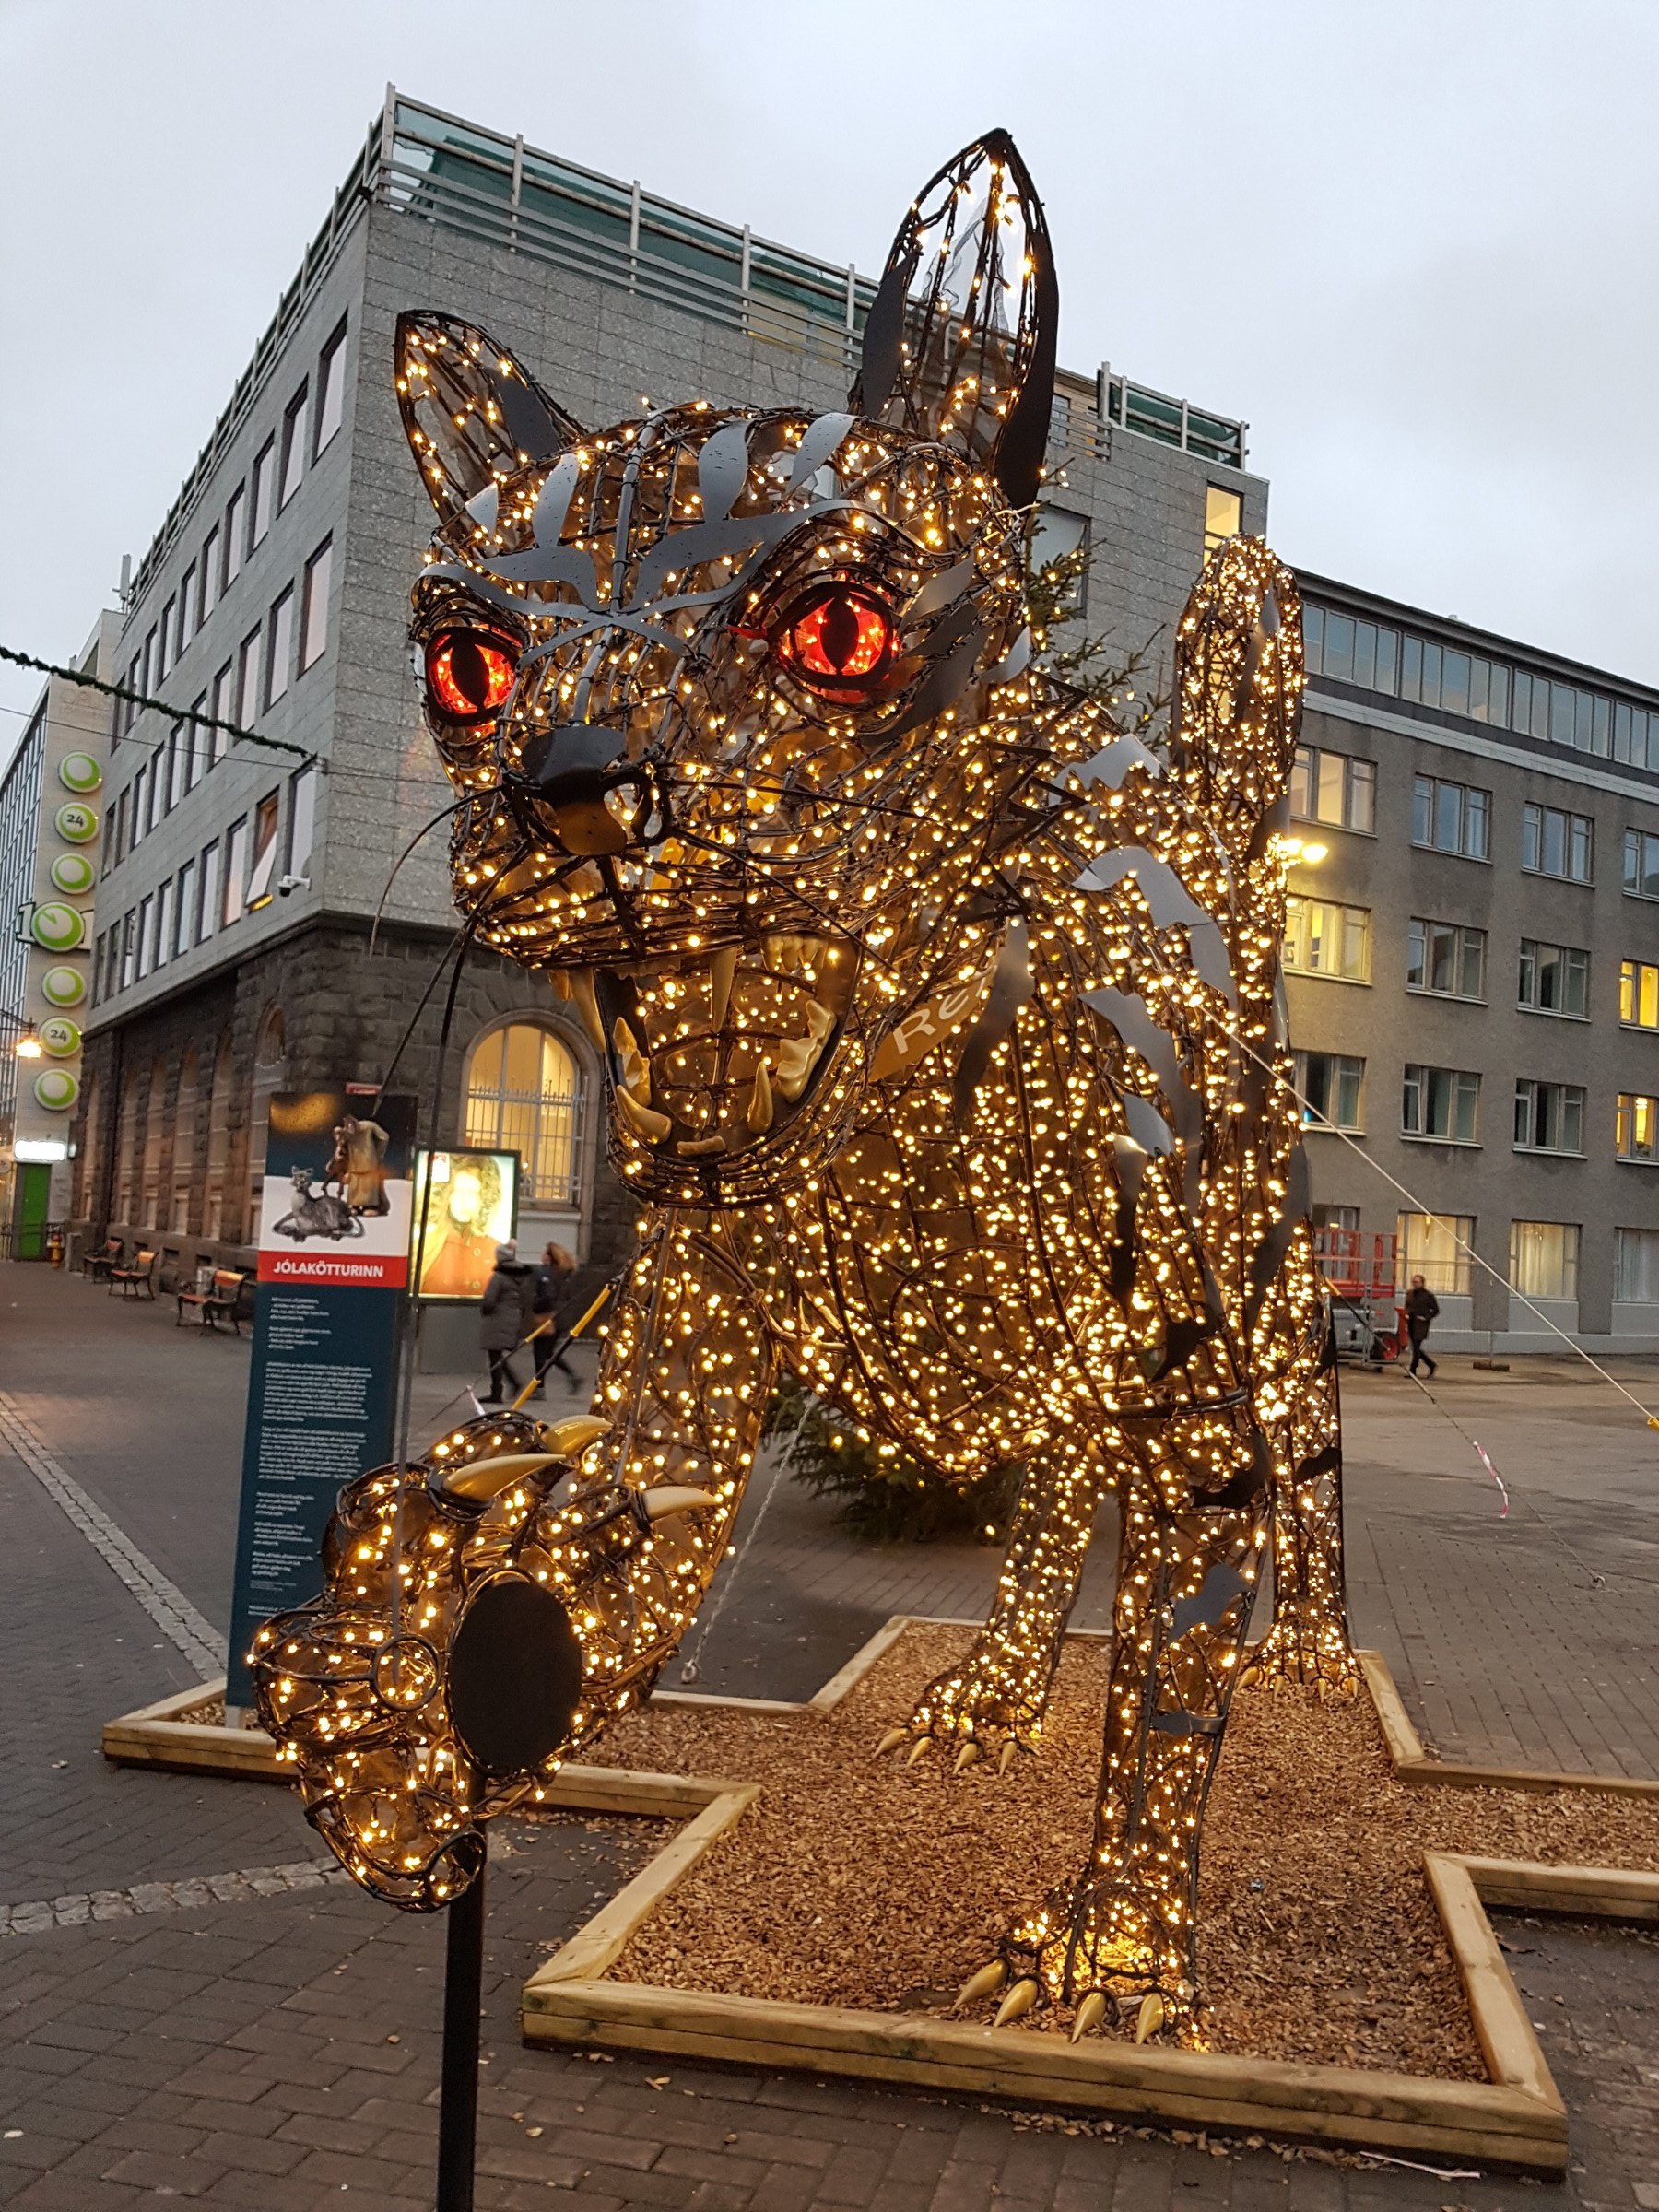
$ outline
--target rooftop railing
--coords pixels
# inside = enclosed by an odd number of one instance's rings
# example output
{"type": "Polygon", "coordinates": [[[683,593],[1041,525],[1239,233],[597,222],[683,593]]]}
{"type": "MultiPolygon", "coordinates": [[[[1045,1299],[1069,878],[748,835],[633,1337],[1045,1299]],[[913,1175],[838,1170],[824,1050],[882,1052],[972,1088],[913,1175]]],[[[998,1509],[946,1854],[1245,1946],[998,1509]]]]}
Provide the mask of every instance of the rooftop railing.
{"type": "MultiPolygon", "coordinates": [[[[133,580],[129,605],[141,595],[171,547],[206,479],[241,428],[356,218],[369,202],[478,241],[612,284],[651,303],[712,320],[758,341],[808,354],[852,376],[875,285],[851,266],[838,268],[614,179],[397,95],[390,87],[385,105],[195,465],[133,580]]],[[[1230,469],[1245,466],[1245,427],[1102,370],[1094,382],[1063,375],[1053,444],[1058,455],[1107,457],[1113,429],[1145,436],[1230,469]]]]}

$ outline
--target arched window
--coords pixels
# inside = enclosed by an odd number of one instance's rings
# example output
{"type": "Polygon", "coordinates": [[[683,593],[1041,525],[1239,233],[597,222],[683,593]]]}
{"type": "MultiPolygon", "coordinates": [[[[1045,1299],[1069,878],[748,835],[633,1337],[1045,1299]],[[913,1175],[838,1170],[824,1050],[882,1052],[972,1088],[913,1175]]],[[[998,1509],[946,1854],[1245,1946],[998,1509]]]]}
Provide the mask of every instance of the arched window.
{"type": "Polygon", "coordinates": [[[181,1067],[173,1124],[172,1182],[171,1228],[175,1234],[188,1232],[196,1173],[195,1158],[198,1103],[198,1056],[194,1045],[186,1050],[181,1067]]]}
{"type": "Polygon", "coordinates": [[[473,1049],[466,1070],[464,1144],[481,1149],[516,1150],[521,1156],[521,1204],[567,1207],[580,1202],[580,1136],[583,1104],[582,1075],[571,1052],[551,1030],[534,1022],[514,1022],[487,1033],[473,1049]]]}
{"type": "Polygon", "coordinates": [[[271,1096],[285,1088],[287,1077],[286,1028],[281,1007],[270,1006],[263,1019],[256,1043],[251,1102],[249,1150],[249,1240],[256,1238],[267,1136],[271,1096]]]}
{"type": "Polygon", "coordinates": [[[229,1134],[233,1063],[230,1035],[227,1032],[220,1040],[215,1059],[208,1111],[207,1151],[204,1188],[203,1234],[217,1241],[224,1235],[224,1199],[229,1134]]]}
{"type": "Polygon", "coordinates": [[[139,1216],[141,1225],[148,1230],[161,1227],[163,1218],[160,1206],[162,1157],[165,1130],[166,1065],[159,1059],[152,1067],[147,1101],[143,1151],[143,1170],[139,1216]]]}

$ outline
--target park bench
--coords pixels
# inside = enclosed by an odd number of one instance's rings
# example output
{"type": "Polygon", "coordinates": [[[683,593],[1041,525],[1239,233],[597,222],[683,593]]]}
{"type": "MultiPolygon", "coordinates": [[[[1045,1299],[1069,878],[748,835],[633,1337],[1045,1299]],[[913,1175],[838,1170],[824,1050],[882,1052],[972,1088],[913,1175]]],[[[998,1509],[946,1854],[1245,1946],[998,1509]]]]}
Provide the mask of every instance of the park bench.
{"type": "Polygon", "coordinates": [[[121,1261],[124,1249],[123,1240],[118,1237],[108,1238],[100,1248],[89,1251],[83,1256],[81,1265],[84,1277],[90,1281],[107,1280],[111,1272],[121,1261]]]}
{"type": "Polygon", "coordinates": [[[153,1249],[142,1248],[136,1252],[131,1265],[112,1265],[107,1277],[112,1294],[118,1287],[124,1297],[135,1299],[144,1296],[153,1300],[156,1294],[155,1275],[157,1253],[153,1249]]]}
{"type": "Polygon", "coordinates": [[[229,1320],[236,1335],[241,1335],[241,1324],[246,1313],[246,1294],[251,1281],[246,1270],[218,1268],[204,1287],[177,1292],[177,1324],[181,1326],[188,1310],[194,1313],[205,1332],[216,1333],[219,1319],[229,1320]]]}

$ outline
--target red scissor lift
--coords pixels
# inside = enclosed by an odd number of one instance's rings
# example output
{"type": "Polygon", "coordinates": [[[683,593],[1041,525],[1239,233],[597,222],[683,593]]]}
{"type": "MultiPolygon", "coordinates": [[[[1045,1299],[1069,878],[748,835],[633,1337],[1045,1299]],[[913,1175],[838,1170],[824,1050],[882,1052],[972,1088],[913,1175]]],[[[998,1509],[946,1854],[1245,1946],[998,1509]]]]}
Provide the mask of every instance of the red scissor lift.
{"type": "Polygon", "coordinates": [[[1331,1227],[1317,1227],[1314,1231],[1315,1253],[1330,1294],[1338,1355],[1374,1363],[1397,1358],[1399,1331],[1395,1236],[1331,1227]]]}

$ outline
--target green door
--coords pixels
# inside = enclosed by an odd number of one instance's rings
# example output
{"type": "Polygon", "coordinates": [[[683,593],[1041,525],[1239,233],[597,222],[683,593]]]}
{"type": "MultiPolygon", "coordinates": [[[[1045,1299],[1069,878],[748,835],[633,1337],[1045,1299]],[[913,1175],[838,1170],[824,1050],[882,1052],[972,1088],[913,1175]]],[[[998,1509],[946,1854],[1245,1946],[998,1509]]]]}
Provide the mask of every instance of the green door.
{"type": "Polygon", "coordinates": [[[41,1260],[45,1257],[46,1230],[49,1211],[52,1169],[47,1163],[18,1163],[14,1207],[14,1257],[18,1260],[41,1260]]]}

